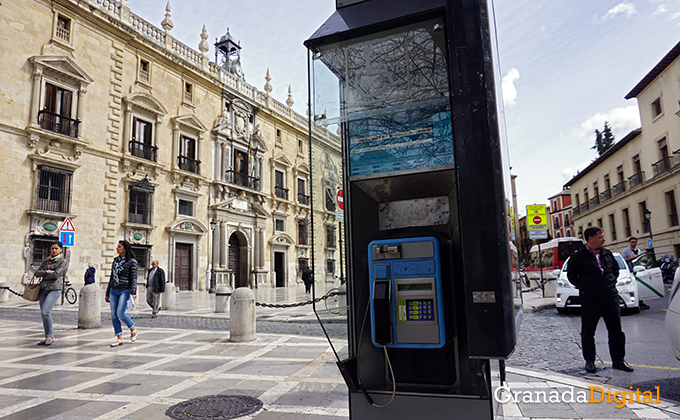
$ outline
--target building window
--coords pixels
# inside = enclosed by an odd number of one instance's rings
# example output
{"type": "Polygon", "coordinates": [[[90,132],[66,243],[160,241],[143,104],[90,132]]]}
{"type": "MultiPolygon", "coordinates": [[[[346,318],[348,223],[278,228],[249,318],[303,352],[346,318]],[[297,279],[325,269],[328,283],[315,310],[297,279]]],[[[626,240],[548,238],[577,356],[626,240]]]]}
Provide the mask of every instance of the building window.
{"type": "Polygon", "coordinates": [[[153,146],[152,137],[153,139],[153,124],[140,118],[133,117],[132,137],[129,144],[129,150],[132,155],[138,157],[152,161],[157,161],[157,147],[153,146]]]}
{"type": "Polygon", "coordinates": [[[609,217],[609,223],[611,231],[611,240],[617,240],[616,230],[614,214],[610,214],[609,217]]]}
{"type": "Polygon", "coordinates": [[[647,209],[646,202],[644,201],[640,203],[639,204],[639,211],[640,221],[643,228],[643,232],[645,233],[649,233],[650,231],[650,224],[645,218],[645,213],[647,209]]]}
{"type": "Polygon", "coordinates": [[[298,224],[298,241],[299,245],[309,245],[308,225],[309,224],[304,221],[299,221],[298,224]]]}
{"type": "Polygon", "coordinates": [[[41,128],[54,132],[76,138],[78,137],[78,121],[71,118],[73,99],[73,91],[46,82],[45,87],[43,108],[38,114],[38,122],[41,128]]]}
{"type": "Polygon", "coordinates": [[[193,205],[194,204],[192,201],[182,200],[180,199],[178,203],[178,214],[186,216],[193,217],[194,216],[193,205]]]}
{"type": "Polygon", "coordinates": [[[335,273],[335,260],[329,259],[327,260],[326,261],[326,274],[329,275],[334,275],[335,273]]]}
{"type": "Polygon", "coordinates": [[[280,219],[275,219],[274,222],[275,226],[274,224],[275,231],[277,231],[281,232],[285,230],[285,227],[284,220],[280,219]]]}
{"type": "Polygon", "coordinates": [[[53,243],[57,241],[57,238],[53,237],[45,236],[32,236],[32,253],[31,266],[39,266],[45,258],[51,256],[50,252],[50,248],[53,243]]]}
{"type": "Polygon", "coordinates": [[[302,140],[299,140],[298,143],[298,152],[300,155],[304,155],[304,144],[302,140]]]}
{"type": "Polygon", "coordinates": [[[336,207],[334,194],[331,188],[326,186],[325,190],[326,206],[326,210],[331,211],[335,211],[336,207]]]}
{"type": "Polygon", "coordinates": [[[282,134],[280,129],[276,129],[276,139],[277,143],[281,143],[282,141],[282,134]]]}
{"type": "Polygon", "coordinates": [[[139,62],[138,73],[138,81],[147,84],[149,84],[151,80],[151,63],[147,60],[140,58],[139,62]]]}
{"type": "Polygon", "coordinates": [[[665,193],[666,202],[669,219],[669,226],[678,226],[679,222],[678,219],[678,215],[676,202],[675,195],[674,191],[670,191],[665,193]]]}
{"type": "Polygon", "coordinates": [[[306,194],[306,181],[303,179],[298,178],[297,183],[297,195],[298,203],[306,205],[310,205],[310,196],[306,194]]]}
{"type": "Polygon", "coordinates": [[[200,174],[200,161],[196,159],[196,140],[187,136],[181,135],[180,138],[178,162],[178,167],[182,170],[198,174],[200,174]]]}
{"type": "Polygon", "coordinates": [[[653,101],[651,105],[652,109],[652,114],[653,118],[660,116],[663,112],[661,100],[661,96],[653,101]]]}
{"type": "Polygon", "coordinates": [[[71,19],[59,14],[57,18],[55,33],[56,38],[70,44],[71,40],[70,33],[71,35],[71,19]]]}
{"type": "Polygon", "coordinates": [[[152,193],[144,190],[131,187],[129,191],[129,205],[128,220],[130,223],[150,225],[151,223],[151,205],[152,193]]]}
{"type": "Polygon", "coordinates": [[[336,227],[331,225],[327,225],[329,226],[326,226],[326,244],[327,248],[336,248],[337,239],[336,238],[336,227]]]}
{"type": "Polygon", "coordinates": [[[306,269],[309,264],[309,259],[307,258],[299,258],[298,261],[298,270],[301,275],[305,268],[306,269]]]}
{"type": "Polygon", "coordinates": [[[194,88],[193,84],[189,83],[190,82],[185,82],[184,85],[184,102],[189,103],[189,104],[193,103],[193,92],[194,88]]]}
{"type": "Polygon", "coordinates": [[[275,170],[275,196],[284,199],[288,200],[288,194],[289,190],[285,186],[285,181],[284,172],[277,170],[275,170]]]}
{"type": "Polygon", "coordinates": [[[625,231],[625,237],[628,238],[631,236],[631,230],[629,214],[629,210],[627,208],[622,210],[622,214],[624,227],[625,231]]]}
{"type": "Polygon", "coordinates": [[[36,209],[41,210],[63,213],[69,213],[70,209],[71,189],[72,172],[45,166],[40,166],[37,173],[38,178],[36,196],[36,209]]]}
{"type": "Polygon", "coordinates": [[[140,277],[145,278],[147,270],[146,269],[150,268],[150,263],[149,259],[150,251],[149,247],[137,246],[133,245],[131,248],[135,255],[135,259],[137,260],[138,264],[138,273],[140,277]]]}

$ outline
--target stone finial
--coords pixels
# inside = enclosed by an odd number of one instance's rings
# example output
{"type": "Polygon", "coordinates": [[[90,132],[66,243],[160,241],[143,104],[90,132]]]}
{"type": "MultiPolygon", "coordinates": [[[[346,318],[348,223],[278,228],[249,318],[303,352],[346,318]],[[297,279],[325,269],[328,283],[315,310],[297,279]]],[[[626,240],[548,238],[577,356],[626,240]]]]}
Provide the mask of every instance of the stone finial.
{"type": "Polygon", "coordinates": [[[201,40],[199,44],[199,49],[203,54],[207,54],[209,50],[209,45],[207,41],[208,37],[208,33],[205,25],[204,24],[201,34],[200,33],[201,40]]]}
{"type": "Polygon", "coordinates": [[[288,97],[286,101],[286,104],[289,106],[287,107],[292,107],[294,103],[294,101],[292,97],[292,92],[291,85],[289,85],[288,93],[288,97]]]}
{"type": "Polygon", "coordinates": [[[167,32],[169,32],[174,26],[173,22],[172,22],[170,13],[171,11],[170,5],[168,0],[165,10],[166,10],[165,16],[162,22],[161,23],[162,28],[167,32]]]}
{"type": "Polygon", "coordinates": [[[266,78],[265,76],[266,83],[264,87],[264,89],[268,96],[270,95],[273,89],[271,83],[272,78],[271,78],[269,69],[267,69],[266,78]]]}
{"type": "Polygon", "coordinates": [[[306,104],[306,108],[305,111],[308,118],[310,115],[310,105],[309,100],[306,104]]]}

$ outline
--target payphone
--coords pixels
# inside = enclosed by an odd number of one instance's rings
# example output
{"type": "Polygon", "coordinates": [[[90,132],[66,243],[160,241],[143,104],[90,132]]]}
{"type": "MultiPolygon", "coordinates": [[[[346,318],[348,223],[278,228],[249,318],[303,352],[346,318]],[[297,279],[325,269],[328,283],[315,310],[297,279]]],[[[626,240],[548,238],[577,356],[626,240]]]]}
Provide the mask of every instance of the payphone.
{"type": "Polygon", "coordinates": [[[436,237],[418,237],[412,238],[381,240],[371,242],[368,247],[369,263],[369,276],[371,295],[370,310],[373,345],[391,348],[441,348],[445,343],[445,324],[439,242],[436,237]]]}

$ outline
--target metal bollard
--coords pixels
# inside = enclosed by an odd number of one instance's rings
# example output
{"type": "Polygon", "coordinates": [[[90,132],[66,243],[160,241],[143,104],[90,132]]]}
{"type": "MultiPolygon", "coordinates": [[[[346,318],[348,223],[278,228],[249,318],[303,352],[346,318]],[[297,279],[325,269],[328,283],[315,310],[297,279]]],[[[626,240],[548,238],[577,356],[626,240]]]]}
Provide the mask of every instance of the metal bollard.
{"type": "Polygon", "coordinates": [[[165,286],[165,291],[162,295],[161,302],[161,306],[163,310],[174,309],[176,305],[176,292],[175,285],[169,281],[165,286]]]}
{"type": "Polygon", "coordinates": [[[0,286],[0,303],[8,302],[9,298],[9,284],[7,283],[1,283],[0,286]]]}
{"type": "Polygon", "coordinates": [[[232,293],[231,300],[232,302],[230,312],[230,341],[239,342],[251,341],[256,339],[255,299],[253,291],[247,287],[238,288],[232,293]]]}
{"type": "Polygon", "coordinates": [[[215,313],[222,313],[229,312],[229,299],[232,294],[231,290],[228,286],[224,285],[220,286],[216,289],[215,298],[215,313]]]}
{"type": "Polygon", "coordinates": [[[78,307],[78,328],[82,329],[101,328],[101,290],[99,284],[92,283],[84,286],[79,292],[78,307]]]}

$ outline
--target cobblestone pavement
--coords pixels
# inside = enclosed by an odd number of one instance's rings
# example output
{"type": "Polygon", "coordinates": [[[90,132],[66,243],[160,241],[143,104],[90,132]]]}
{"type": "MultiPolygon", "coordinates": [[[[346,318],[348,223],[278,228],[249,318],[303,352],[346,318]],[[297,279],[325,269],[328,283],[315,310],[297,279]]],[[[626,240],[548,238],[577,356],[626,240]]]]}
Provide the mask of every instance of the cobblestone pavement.
{"type": "Polygon", "coordinates": [[[507,366],[524,367],[530,367],[534,369],[542,369],[573,374],[579,370],[583,370],[583,362],[580,341],[580,333],[573,325],[570,319],[560,315],[554,310],[547,310],[539,312],[524,314],[516,348],[514,353],[507,361],[507,366]]]}

